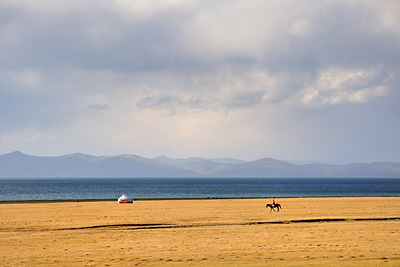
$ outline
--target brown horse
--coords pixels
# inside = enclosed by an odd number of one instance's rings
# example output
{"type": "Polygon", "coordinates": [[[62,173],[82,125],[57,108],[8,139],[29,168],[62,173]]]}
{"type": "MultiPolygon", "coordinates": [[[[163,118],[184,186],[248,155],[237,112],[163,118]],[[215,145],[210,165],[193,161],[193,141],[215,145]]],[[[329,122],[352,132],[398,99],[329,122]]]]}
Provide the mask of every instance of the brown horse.
{"type": "Polygon", "coordinates": [[[281,205],[277,203],[273,204],[268,204],[267,203],[266,208],[270,207],[270,213],[273,209],[274,211],[275,213],[275,208],[277,208],[278,213],[280,209],[282,209],[281,205]]]}

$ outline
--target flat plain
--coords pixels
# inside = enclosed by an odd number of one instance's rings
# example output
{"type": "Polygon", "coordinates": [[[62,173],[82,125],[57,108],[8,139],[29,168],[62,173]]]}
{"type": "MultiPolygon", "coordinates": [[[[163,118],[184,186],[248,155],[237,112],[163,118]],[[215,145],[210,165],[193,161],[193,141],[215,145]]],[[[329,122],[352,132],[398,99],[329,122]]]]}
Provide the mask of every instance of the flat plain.
{"type": "Polygon", "coordinates": [[[376,197],[342,198],[289,198],[275,199],[283,206],[280,212],[271,211],[264,206],[271,199],[205,199],[183,200],[139,200],[131,204],[119,204],[115,201],[92,201],[0,203],[0,266],[195,266],[383,266],[400,266],[400,197],[376,197]]]}

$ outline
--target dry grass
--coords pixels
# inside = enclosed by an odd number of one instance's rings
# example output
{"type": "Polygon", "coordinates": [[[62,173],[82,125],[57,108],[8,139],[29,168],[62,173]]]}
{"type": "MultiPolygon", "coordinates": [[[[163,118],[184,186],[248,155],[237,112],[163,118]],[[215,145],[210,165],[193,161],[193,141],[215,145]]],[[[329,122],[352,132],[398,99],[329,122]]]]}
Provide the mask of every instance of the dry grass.
{"type": "Polygon", "coordinates": [[[133,204],[120,204],[116,202],[65,202],[10,204],[0,204],[0,266],[151,266],[267,266],[308,266],[312,265],[337,266],[400,266],[400,219],[400,198],[318,198],[278,199],[283,208],[280,212],[270,212],[265,207],[266,200],[258,199],[184,200],[138,201],[133,204]]]}

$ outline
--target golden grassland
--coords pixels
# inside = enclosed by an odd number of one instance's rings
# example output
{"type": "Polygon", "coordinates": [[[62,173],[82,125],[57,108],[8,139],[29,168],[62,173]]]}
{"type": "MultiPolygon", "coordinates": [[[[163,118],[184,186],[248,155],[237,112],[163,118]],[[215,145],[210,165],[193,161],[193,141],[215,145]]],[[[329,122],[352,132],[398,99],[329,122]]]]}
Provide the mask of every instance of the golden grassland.
{"type": "Polygon", "coordinates": [[[266,199],[216,199],[182,200],[146,200],[136,201],[132,204],[119,204],[115,201],[84,202],[10,203],[0,203],[0,266],[184,266],[378,266],[400,266],[400,197],[365,197],[361,198],[289,198],[277,199],[283,209],[278,213],[265,208],[266,199]]]}

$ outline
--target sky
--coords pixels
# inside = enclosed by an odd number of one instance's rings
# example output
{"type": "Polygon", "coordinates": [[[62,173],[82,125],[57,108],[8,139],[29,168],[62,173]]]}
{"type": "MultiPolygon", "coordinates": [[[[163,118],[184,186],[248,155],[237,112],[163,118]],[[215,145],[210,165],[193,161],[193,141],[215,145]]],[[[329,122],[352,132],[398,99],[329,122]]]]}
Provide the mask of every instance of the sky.
{"type": "Polygon", "coordinates": [[[212,158],[231,157],[244,160],[271,158],[300,162],[347,162],[400,161],[400,1],[394,0],[278,0],[83,0],[0,0],[0,155],[16,151],[39,156],[56,156],[79,152],[94,155],[134,154],[149,158],[165,155],[172,158],[201,157],[212,158]]]}

